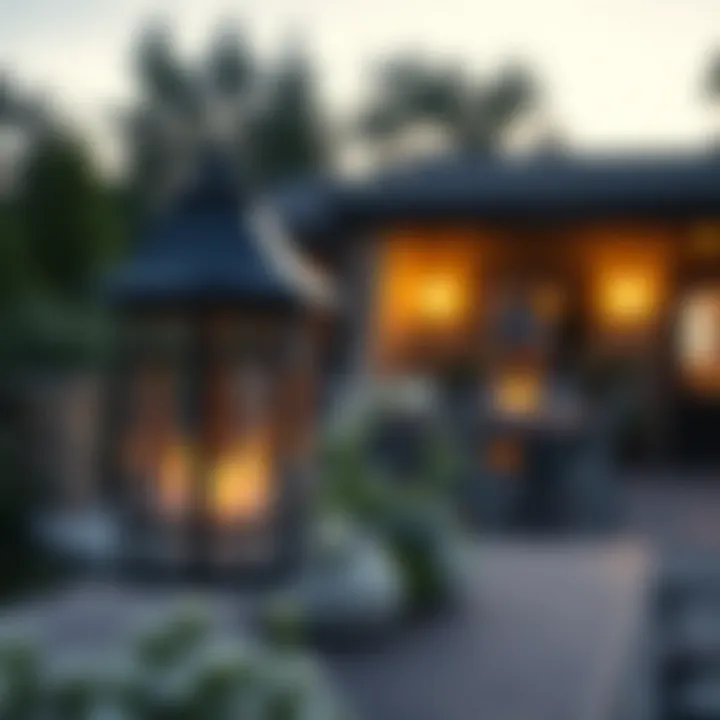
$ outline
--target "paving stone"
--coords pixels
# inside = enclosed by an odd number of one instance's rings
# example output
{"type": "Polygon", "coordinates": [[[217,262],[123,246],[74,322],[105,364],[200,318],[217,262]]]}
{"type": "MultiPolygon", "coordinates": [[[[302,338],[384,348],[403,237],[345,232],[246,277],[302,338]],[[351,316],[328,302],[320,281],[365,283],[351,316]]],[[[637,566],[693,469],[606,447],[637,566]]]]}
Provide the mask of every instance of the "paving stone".
{"type": "MultiPolygon", "coordinates": [[[[535,544],[493,542],[467,548],[467,587],[456,611],[384,643],[381,652],[324,656],[324,662],[361,717],[370,720],[476,720],[481,717],[502,720],[573,720],[598,717],[628,670],[623,664],[634,624],[638,622],[647,581],[648,563],[646,555],[632,544],[535,544]]],[[[226,635],[243,635],[253,598],[226,591],[204,592],[188,589],[143,589],[105,583],[85,583],[27,604],[2,618],[5,626],[27,625],[38,635],[52,657],[59,660],[74,652],[106,652],[126,640],[136,627],[154,617],[168,616],[173,607],[192,600],[209,603],[215,628],[226,635]]]]}

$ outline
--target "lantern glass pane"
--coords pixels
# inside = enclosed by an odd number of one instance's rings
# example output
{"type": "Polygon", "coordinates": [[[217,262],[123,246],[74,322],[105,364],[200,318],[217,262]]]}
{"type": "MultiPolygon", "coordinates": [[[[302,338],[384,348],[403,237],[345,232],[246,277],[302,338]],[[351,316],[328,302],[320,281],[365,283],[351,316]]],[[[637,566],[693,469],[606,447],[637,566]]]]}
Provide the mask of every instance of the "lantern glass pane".
{"type": "Polygon", "coordinates": [[[204,369],[201,432],[204,451],[203,510],[210,531],[211,545],[209,550],[210,562],[223,567],[266,557],[272,552],[275,538],[279,489],[278,480],[281,448],[278,444],[277,418],[280,342],[283,334],[281,325],[259,318],[228,313],[209,318],[202,338],[207,345],[207,362],[204,369]]]}
{"type": "Polygon", "coordinates": [[[230,570],[275,558],[285,510],[284,492],[301,455],[306,458],[311,425],[309,421],[312,359],[310,336],[297,325],[280,318],[255,318],[247,315],[227,313],[221,316],[207,316],[199,323],[140,319],[129,326],[127,376],[121,393],[123,404],[120,463],[124,500],[137,522],[130,541],[153,559],[178,561],[178,567],[197,562],[211,569],[230,570]]]}
{"type": "Polygon", "coordinates": [[[121,435],[121,466],[127,503],[132,516],[139,520],[142,540],[145,552],[165,558],[181,558],[186,549],[187,523],[192,510],[194,462],[193,443],[187,428],[187,415],[184,403],[186,391],[185,378],[180,366],[163,360],[143,358],[132,369],[125,398],[126,404],[121,435]]]}

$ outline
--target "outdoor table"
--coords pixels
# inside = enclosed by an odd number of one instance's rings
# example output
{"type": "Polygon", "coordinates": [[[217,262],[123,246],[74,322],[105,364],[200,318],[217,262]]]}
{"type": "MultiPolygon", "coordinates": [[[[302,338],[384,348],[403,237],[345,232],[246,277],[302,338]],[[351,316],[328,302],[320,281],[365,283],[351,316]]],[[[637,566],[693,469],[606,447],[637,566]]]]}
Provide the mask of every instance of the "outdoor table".
{"type": "Polygon", "coordinates": [[[512,525],[521,530],[555,531],[567,524],[568,469],[579,450],[586,431],[585,413],[577,399],[564,402],[550,400],[532,413],[508,414],[486,406],[480,417],[486,444],[484,449],[492,467],[494,461],[507,461],[504,469],[507,480],[515,484],[515,500],[509,520],[512,525]],[[494,449],[505,446],[505,451],[494,458],[494,449]]]}

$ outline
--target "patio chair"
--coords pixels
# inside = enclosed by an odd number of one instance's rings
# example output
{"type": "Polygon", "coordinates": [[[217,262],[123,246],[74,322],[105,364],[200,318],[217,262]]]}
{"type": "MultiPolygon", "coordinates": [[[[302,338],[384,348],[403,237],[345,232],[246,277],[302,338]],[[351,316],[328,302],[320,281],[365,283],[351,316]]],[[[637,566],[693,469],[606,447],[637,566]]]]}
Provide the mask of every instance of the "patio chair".
{"type": "Polygon", "coordinates": [[[616,528],[619,518],[619,502],[617,482],[617,457],[621,431],[634,407],[634,393],[622,385],[592,408],[587,421],[587,428],[582,442],[568,469],[566,479],[567,515],[574,529],[591,532],[605,532],[616,528]]]}
{"type": "Polygon", "coordinates": [[[510,527],[516,516],[522,481],[518,468],[513,468],[511,462],[501,462],[496,449],[505,439],[494,432],[492,426],[481,419],[475,406],[471,415],[466,413],[463,424],[456,429],[464,459],[462,475],[459,482],[458,502],[461,516],[470,527],[483,532],[504,532],[510,527]]]}

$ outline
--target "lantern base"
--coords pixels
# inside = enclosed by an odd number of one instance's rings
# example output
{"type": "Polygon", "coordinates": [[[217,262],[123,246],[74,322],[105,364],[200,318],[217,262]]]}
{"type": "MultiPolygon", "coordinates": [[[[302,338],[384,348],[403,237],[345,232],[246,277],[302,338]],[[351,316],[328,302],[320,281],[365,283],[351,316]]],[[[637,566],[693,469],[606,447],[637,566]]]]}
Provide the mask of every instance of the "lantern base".
{"type": "Polygon", "coordinates": [[[116,566],[114,574],[124,581],[145,586],[166,586],[171,584],[186,585],[229,587],[260,587],[275,586],[283,583],[294,575],[297,564],[286,558],[275,558],[270,562],[259,564],[218,568],[201,562],[187,562],[172,566],[158,562],[152,562],[134,557],[126,557],[116,566]]]}
{"type": "Polygon", "coordinates": [[[240,582],[278,578],[291,572],[297,561],[290,549],[300,544],[285,531],[277,530],[259,534],[249,533],[217,538],[218,542],[209,544],[206,537],[186,537],[184,543],[158,543],[157,534],[135,535],[128,533],[119,566],[124,575],[147,579],[175,579],[202,582],[240,582]]]}
{"type": "Polygon", "coordinates": [[[80,511],[49,513],[39,519],[36,527],[38,538],[45,547],[67,565],[90,574],[116,577],[145,584],[164,583],[239,585],[275,584],[292,575],[299,563],[299,551],[302,543],[296,532],[289,528],[276,532],[270,543],[258,544],[251,553],[249,537],[227,537],[216,555],[207,551],[203,553],[190,543],[178,543],[168,552],[168,542],[162,548],[146,534],[133,533],[129,525],[116,513],[97,507],[80,511]]]}

